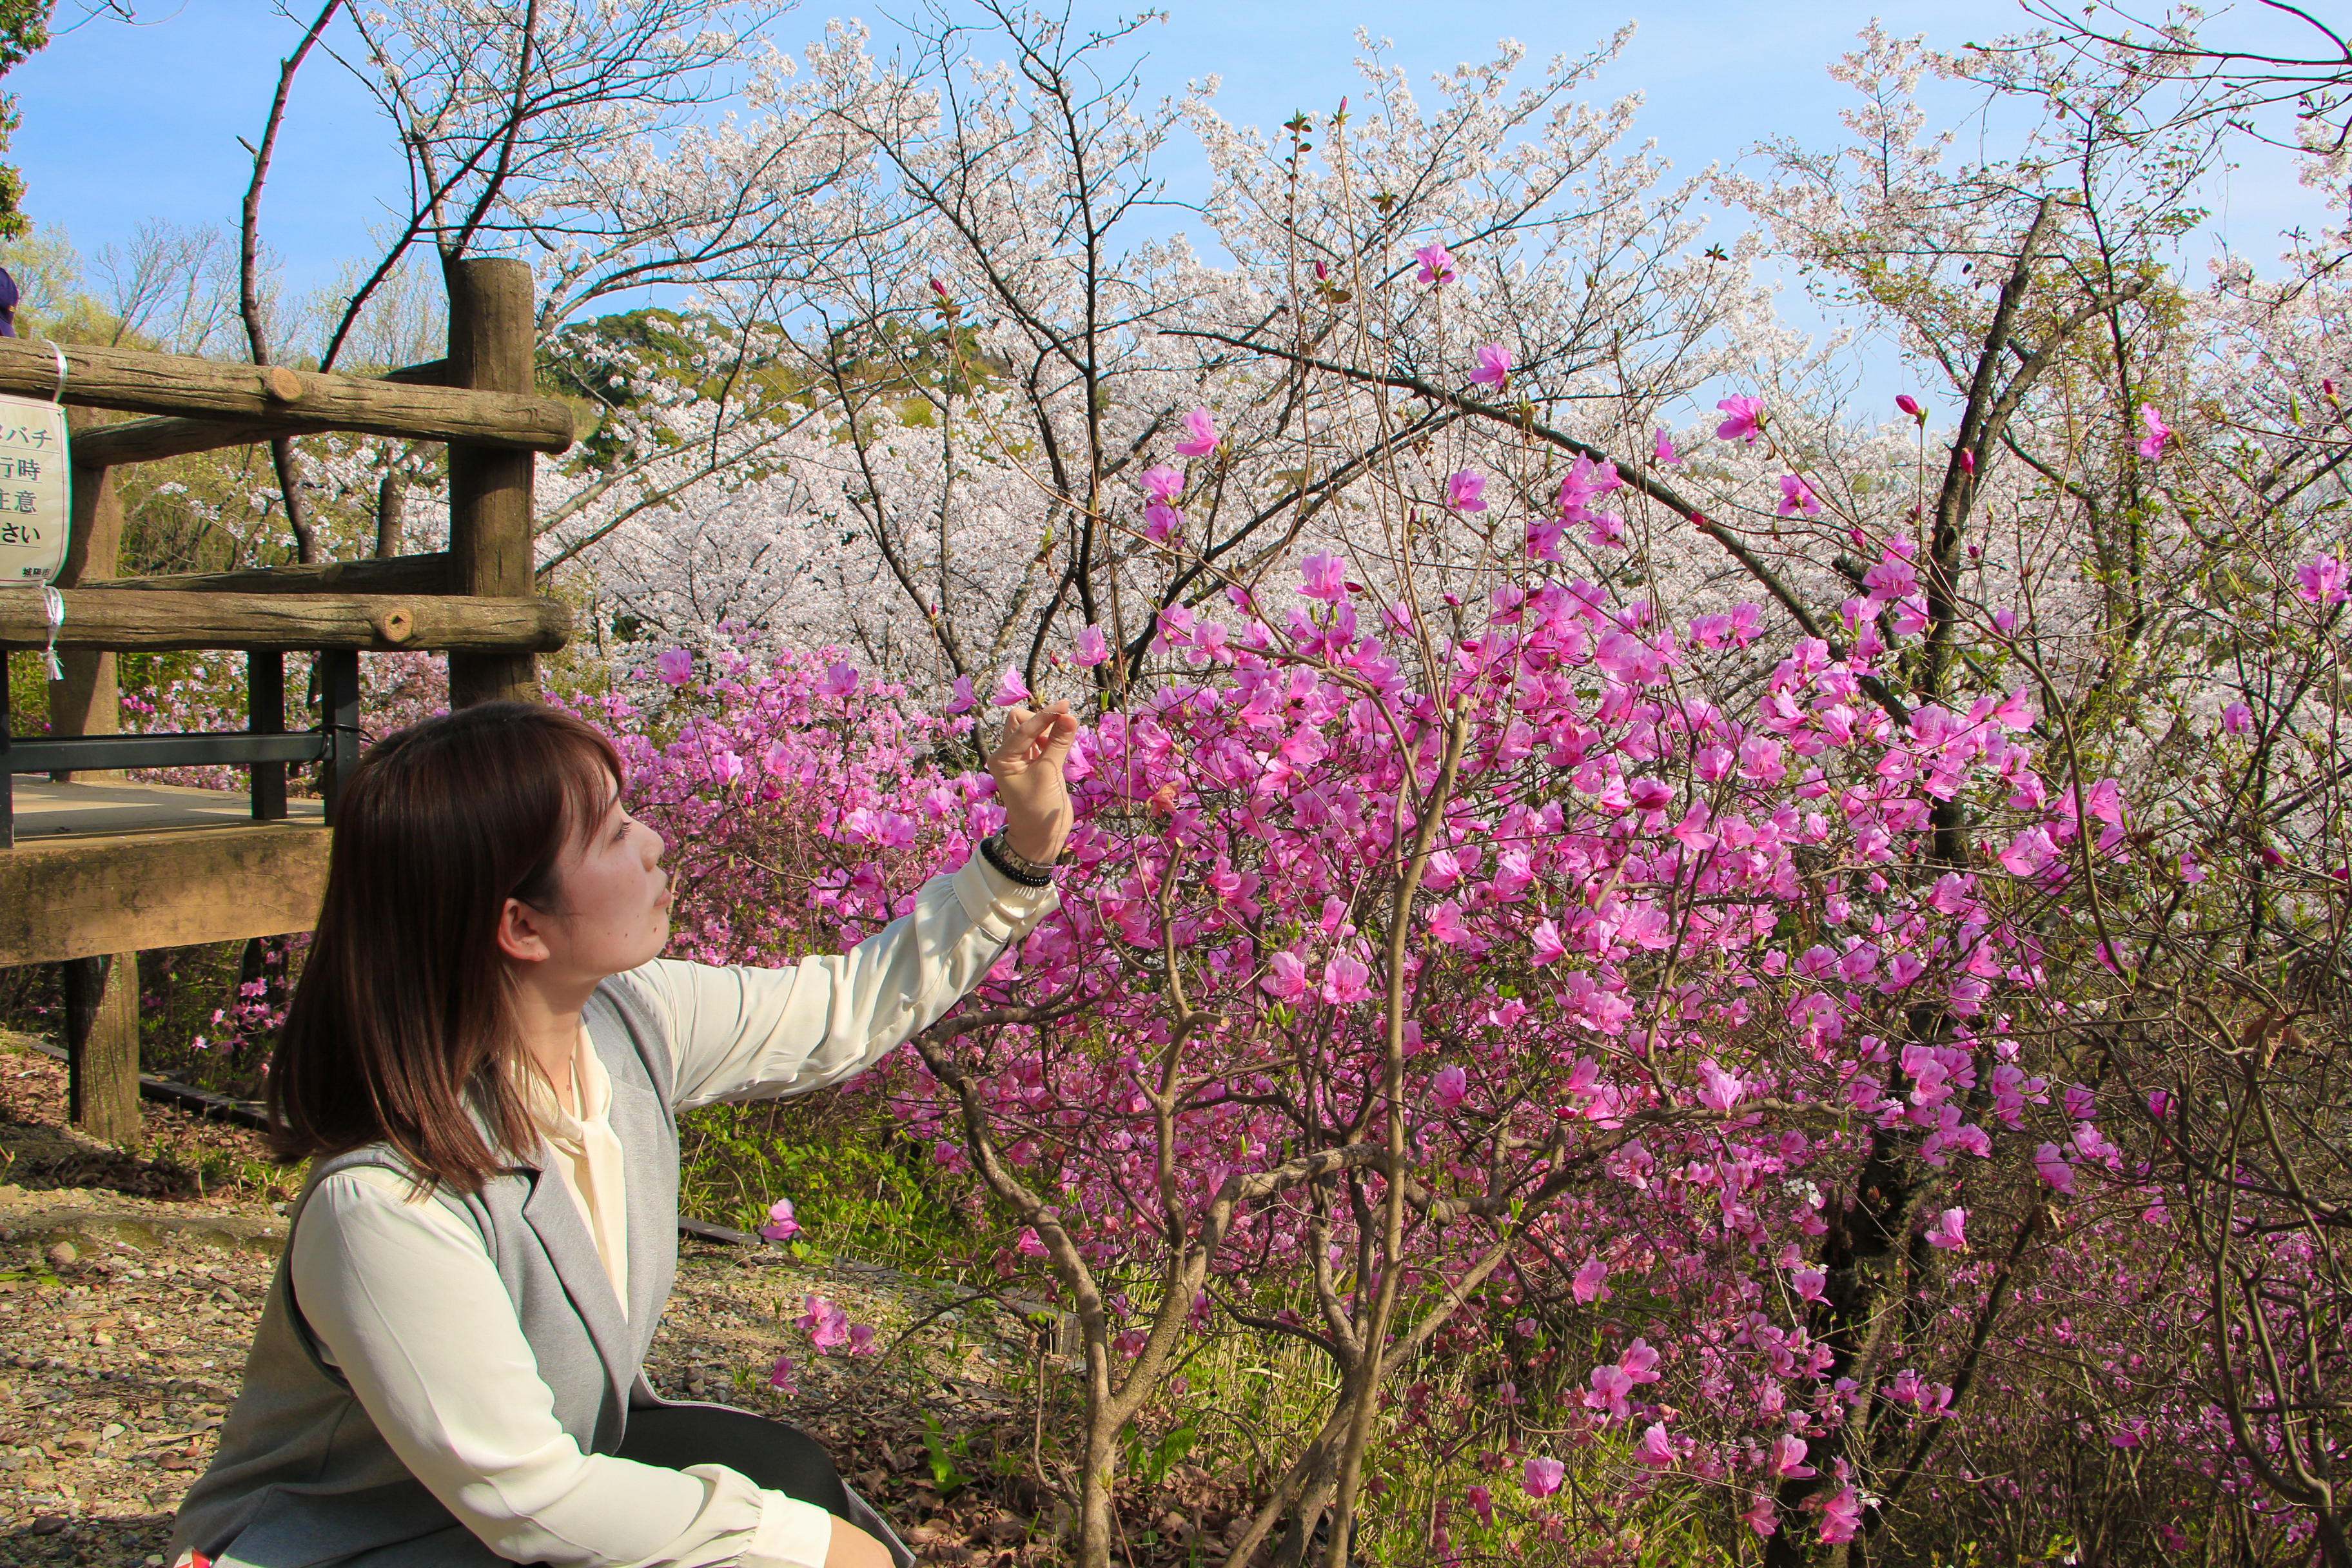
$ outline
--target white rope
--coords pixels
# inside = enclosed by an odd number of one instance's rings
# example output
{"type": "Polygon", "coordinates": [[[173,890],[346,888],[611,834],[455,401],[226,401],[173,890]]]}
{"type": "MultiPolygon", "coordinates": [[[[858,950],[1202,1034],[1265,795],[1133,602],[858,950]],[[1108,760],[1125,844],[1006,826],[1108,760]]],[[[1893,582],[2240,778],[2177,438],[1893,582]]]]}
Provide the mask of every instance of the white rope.
{"type": "Polygon", "coordinates": [[[59,681],[63,679],[63,672],[58,655],[56,642],[65,618],[66,607],[61,593],[51,584],[43,584],[42,591],[48,630],[46,659],[49,680],[59,681]]]}

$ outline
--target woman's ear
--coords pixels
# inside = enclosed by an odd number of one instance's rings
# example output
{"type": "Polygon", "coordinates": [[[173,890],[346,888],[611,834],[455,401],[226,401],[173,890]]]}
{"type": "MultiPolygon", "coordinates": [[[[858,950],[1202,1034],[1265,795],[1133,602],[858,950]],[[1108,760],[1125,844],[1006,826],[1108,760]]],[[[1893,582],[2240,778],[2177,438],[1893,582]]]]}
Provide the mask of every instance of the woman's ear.
{"type": "Polygon", "coordinates": [[[496,938],[499,950],[509,959],[527,964],[543,962],[551,957],[551,951],[542,929],[546,915],[516,899],[509,898],[500,911],[496,938]]]}

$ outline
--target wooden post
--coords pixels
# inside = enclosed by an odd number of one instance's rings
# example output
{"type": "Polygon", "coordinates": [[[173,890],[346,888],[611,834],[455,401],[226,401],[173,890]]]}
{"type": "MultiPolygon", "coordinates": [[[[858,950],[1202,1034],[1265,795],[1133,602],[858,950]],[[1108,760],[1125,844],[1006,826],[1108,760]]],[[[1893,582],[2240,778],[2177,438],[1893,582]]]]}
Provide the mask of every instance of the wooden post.
{"type": "MultiPolygon", "coordinates": [[[[248,689],[248,731],[258,734],[277,734],[286,732],[283,652],[257,650],[247,654],[248,689]]],[[[256,821],[280,820],[287,816],[287,771],[283,763],[257,763],[250,765],[251,815],[256,821]]]]}
{"type": "MultiPolygon", "coordinates": [[[[108,1142],[125,1143],[136,1139],[140,1125],[138,1100],[140,1004],[137,952],[128,952],[67,962],[63,966],[70,1119],[80,1130],[108,1142]]],[[[116,578],[124,512],[110,468],[76,464],[71,474],[72,508],[67,557],[55,583],[61,587],[81,587],[116,578]]],[[[51,735],[112,735],[120,732],[121,707],[114,652],[68,647],[58,654],[63,678],[48,686],[51,735]]],[[[120,784],[127,777],[120,769],[54,773],[55,781],[120,784]]],[[[116,416],[102,410],[74,409],[68,417],[75,431],[92,429],[115,422],[116,416]]]]}
{"type": "Polygon", "coordinates": [[[91,1136],[117,1145],[134,1142],[139,1132],[139,1040],[140,989],[136,952],[67,961],[63,966],[69,1064],[68,1109],[72,1123],[91,1136]]]}
{"type": "MultiPolygon", "coordinates": [[[[453,443],[448,449],[451,518],[449,556],[456,594],[527,598],[535,593],[532,529],[533,454],[453,443]]],[[[520,395],[531,393],[536,377],[532,279],[528,264],[517,258],[460,260],[444,267],[449,298],[447,380],[454,386],[520,395]]],[[[452,653],[449,663],[452,708],[496,700],[537,700],[536,659],[529,653],[452,653]]]]}
{"type": "MultiPolygon", "coordinates": [[[[124,513],[109,468],[75,464],[71,472],[72,510],[66,558],[55,583],[59,588],[79,587],[116,578],[124,513]]],[[[49,685],[50,733],[54,735],[100,735],[119,733],[121,710],[114,652],[70,648],[58,654],[63,679],[49,685]]],[[[116,422],[116,416],[105,411],[76,408],[68,416],[75,433],[116,422]]],[[[126,776],[120,771],[53,773],[56,782],[121,784],[126,776]]]]}

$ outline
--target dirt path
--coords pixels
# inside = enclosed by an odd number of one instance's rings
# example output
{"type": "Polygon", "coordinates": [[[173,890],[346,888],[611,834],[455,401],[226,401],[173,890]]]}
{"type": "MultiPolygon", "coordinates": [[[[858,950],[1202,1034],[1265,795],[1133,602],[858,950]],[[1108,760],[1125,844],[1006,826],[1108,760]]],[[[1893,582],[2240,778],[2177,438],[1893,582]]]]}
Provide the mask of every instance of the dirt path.
{"type": "MultiPolygon", "coordinates": [[[[60,1065],[0,1035],[0,1563],[160,1564],[171,1518],[187,1485],[207,1464],[282,1243],[285,1224],[257,1135],[148,1106],[145,1145],[136,1157],[90,1142],[63,1126],[65,1072],[60,1065]]],[[[1055,1555],[1056,1508],[1028,1476],[1040,1415],[1028,1393],[1044,1344],[1018,1315],[957,1291],[853,1264],[814,1268],[765,1251],[688,1242],[647,1372],[664,1393],[716,1399],[787,1416],[824,1440],[850,1479],[887,1511],[928,1561],[971,1565],[1040,1563],[1055,1555]],[[887,1357],[816,1357],[795,1322],[812,1293],[835,1300],[888,1346],[919,1320],[929,1321],[887,1357]],[[800,1392],[788,1397],[766,1386],[779,1353],[792,1357],[800,1392]]]]}

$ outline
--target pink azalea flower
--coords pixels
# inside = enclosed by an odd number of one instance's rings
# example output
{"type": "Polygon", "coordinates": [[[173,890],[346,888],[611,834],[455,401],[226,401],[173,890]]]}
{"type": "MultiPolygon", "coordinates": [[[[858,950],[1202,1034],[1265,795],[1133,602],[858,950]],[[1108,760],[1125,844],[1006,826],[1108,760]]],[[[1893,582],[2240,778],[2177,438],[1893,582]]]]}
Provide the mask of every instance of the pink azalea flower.
{"type": "Polygon", "coordinates": [[[1671,1441],[1664,1423],[1654,1423],[1644,1430],[1634,1450],[1634,1457],[1643,1465],[1655,1468],[1668,1468],[1675,1463],[1675,1457],[1671,1441]]]}
{"type": "Polygon", "coordinates": [[[1916,593],[1918,585],[1916,570],[1912,563],[1890,552],[1865,572],[1863,582],[1873,605],[1897,601],[1916,593]]]}
{"type": "Polygon", "coordinates": [[[1942,1210],[1935,1225],[1927,1232],[1926,1238],[1931,1246],[1948,1250],[1967,1250],[1968,1245],[1964,1233],[1967,1212],[1964,1208],[1953,1207],[1942,1210]]]}
{"type": "Polygon", "coordinates": [[[1764,405],[1760,398],[1740,395],[1719,400],[1717,407],[1729,416],[1717,427],[1717,437],[1727,440],[1741,440],[1751,445],[1758,438],[1764,416],[1764,405]]]}
{"type": "Polygon", "coordinates": [[[1431,1086],[1433,1102],[1440,1111],[1450,1112],[1459,1108],[1468,1095],[1467,1073],[1460,1066],[1447,1066],[1434,1075],[1431,1086]]]}
{"type": "Polygon", "coordinates": [[[849,1330],[848,1354],[854,1357],[872,1356],[880,1353],[880,1347],[876,1342],[876,1329],[870,1324],[853,1324],[849,1330]]]}
{"type": "Polygon", "coordinates": [[[822,1353],[845,1347],[849,1342],[849,1327],[845,1310],[826,1298],[812,1295],[806,1298],[806,1310],[797,1324],[809,1334],[813,1346],[822,1353]]]}
{"type": "Polygon", "coordinates": [[[1562,1461],[1550,1458],[1530,1457],[1525,1463],[1521,1486],[1528,1496],[1538,1499],[1549,1497],[1559,1490],[1564,1478],[1565,1467],[1562,1461]]]}
{"type": "Polygon", "coordinates": [[[1829,1543],[1852,1541],[1859,1531],[1861,1523],[1861,1502],[1854,1489],[1848,1487],[1829,1500],[1823,1507],[1819,1530],[1820,1541],[1829,1543]]]}
{"type": "Polygon", "coordinates": [[[2037,1148],[2033,1159],[2037,1175],[2054,1191],[2061,1194],[2071,1194],[2074,1192],[2075,1173],[2073,1166],[2065,1158],[2060,1144],[2045,1142],[2037,1148]]]}
{"type": "Polygon", "coordinates": [[[768,1385],[786,1396],[796,1395],[799,1392],[794,1373],[794,1363],[787,1356],[780,1356],[772,1368],[767,1379],[768,1385]]]}
{"type": "Polygon", "coordinates": [[[1679,466],[1683,460],[1675,452],[1667,429],[1664,427],[1657,427],[1654,437],[1654,458],[1656,463],[1666,466],[1679,466]]]}
{"type": "Polygon", "coordinates": [[[1307,556],[1302,563],[1303,584],[1299,591],[1303,595],[1334,603],[1347,595],[1346,558],[1335,554],[1318,553],[1307,556]]]}
{"type": "Polygon", "coordinates": [[[1807,1479],[1818,1474],[1814,1468],[1803,1463],[1808,1452],[1808,1443],[1791,1434],[1784,1433],[1775,1438],[1769,1448],[1767,1461],[1768,1474],[1776,1479],[1807,1479]]]}
{"type": "Polygon", "coordinates": [[[1477,944],[1478,939],[1465,919],[1463,910],[1455,900],[1445,900],[1431,907],[1429,917],[1431,934],[1448,946],[1471,947],[1477,944]]]}
{"type": "Polygon", "coordinates": [[[1040,1237],[1034,1226],[1024,1226],[1016,1237],[1015,1249],[1021,1256],[1032,1258],[1046,1258],[1049,1255],[1049,1250],[1040,1237]]]}
{"type": "Polygon", "coordinates": [[[1448,476],[1446,504],[1449,510],[1464,512],[1484,511],[1487,505],[1482,499],[1486,481],[1484,476],[1469,471],[1459,471],[1448,476]]]}
{"type": "Polygon", "coordinates": [[[1081,630],[1075,640],[1072,658],[1080,665],[1089,667],[1099,666],[1110,657],[1110,651],[1106,638],[1098,626],[1090,624],[1081,630]]]}
{"type": "Polygon", "coordinates": [[[858,683],[858,671],[845,661],[830,664],[817,682],[814,689],[817,696],[827,699],[845,699],[854,693],[858,683]]]}
{"type": "Polygon", "coordinates": [[[1441,286],[1457,277],[1454,259],[1443,243],[1433,243],[1416,249],[1413,254],[1422,264],[1416,280],[1432,286],[1441,286]]]}
{"type": "Polygon", "coordinates": [[[1895,402],[1899,409],[1923,426],[1927,421],[1927,412],[1919,402],[1908,394],[1896,395],[1895,402]]]}
{"type": "Polygon", "coordinates": [[[1548,917],[1538,922],[1531,933],[1532,963],[1539,966],[1549,963],[1566,956],[1568,950],[1554,920],[1548,917]]]}
{"type": "Polygon", "coordinates": [[[1014,666],[1008,664],[1001,676],[997,688],[990,699],[992,705],[1000,707],[1009,707],[1026,702],[1031,700],[1032,695],[1014,666]]]}
{"type": "Polygon", "coordinates": [[[663,682],[673,687],[683,685],[691,679],[693,668],[693,654],[685,648],[672,648],[661,652],[656,658],[656,674],[663,682]]]}
{"type": "Polygon", "coordinates": [[[1701,1104],[1718,1112],[1729,1112],[1746,1091],[1746,1086],[1739,1075],[1726,1071],[1711,1058],[1700,1064],[1701,1087],[1696,1096],[1701,1104]]]}
{"type": "Polygon", "coordinates": [[[1473,1485],[1465,1489],[1465,1499],[1486,1528],[1492,1529],[1494,1525],[1493,1501],[1490,1489],[1483,1485],[1473,1485]]]}
{"type": "Polygon", "coordinates": [[[1511,352],[1500,343],[1483,343],[1475,346],[1474,352],[1478,366],[1470,376],[1471,383],[1491,385],[1500,390],[1507,386],[1514,361],[1511,352]]]}
{"type": "Polygon", "coordinates": [[[1801,512],[1808,516],[1817,516],[1821,510],[1818,499],[1800,476],[1790,474],[1781,476],[1779,482],[1782,494],[1778,509],[1778,515],[1788,516],[1801,512]]]}
{"type": "Polygon", "coordinates": [[[1590,1375],[1591,1389],[1581,1399],[1585,1406],[1604,1411],[1612,1418],[1622,1419],[1630,1413],[1627,1397],[1635,1385],[1633,1379],[1619,1366],[1604,1363],[1594,1368],[1590,1375]]]}
{"type": "Polygon", "coordinates": [[[1587,521],[1590,503],[1624,484],[1612,461],[1605,460],[1597,463],[1588,457],[1580,456],[1562,478],[1558,490],[1557,504],[1563,520],[1570,521],[1587,521]]]}
{"type": "Polygon", "coordinates": [[[1596,1255],[1590,1255],[1570,1280],[1573,1298],[1580,1305],[1612,1299],[1614,1291],[1605,1284],[1610,1269],[1596,1255]]]}
{"type": "Polygon", "coordinates": [[[2347,588],[2347,568],[2339,553],[2315,557],[2298,568],[2296,574],[2298,596],[2314,605],[2332,605],[2345,602],[2352,594],[2347,588]]]}
{"type": "Polygon", "coordinates": [[[976,700],[969,673],[958,676],[951,689],[950,700],[945,710],[950,714],[961,714],[968,711],[975,706],[976,700]]]}
{"type": "Polygon", "coordinates": [[[1181,496],[1184,487],[1184,476],[1181,470],[1166,465],[1157,465],[1144,470],[1140,477],[1140,482],[1148,501],[1172,505],[1181,496]]]}
{"type": "Polygon", "coordinates": [[[1340,1005],[1360,1001],[1371,995],[1367,965],[1344,953],[1333,957],[1326,966],[1321,994],[1326,1003],[1340,1005]]]}
{"type": "Polygon", "coordinates": [[[1174,508],[1162,503],[1155,502],[1145,507],[1145,536],[1156,542],[1166,542],[1181,530],[1183,523],[1182,514],[1174,508]]]}
{"type": "Polygon", "coordinates": [[[1309,984],[1306,964],[1296,953],[1286,951],[1275,952],[1268,963],[1269,973],[1260,981],[1261,988],[1282,1001],[1296,1001],[1307,994],[1309,984]]]}
{"type": "Polygon", "coordinates": [[[1176,445],[1175,449],[1179,454],[1190,457],[1203,457],[1214,451],[1220,440],[1212,414],[1204,407],[1196,407],[1186,414],[1183,420],[1190,438],[1176,445]]]}
{"type": "Polygon", "coordinates": [[[2137,443],[2137,450],[2143,458],[2156,458],[2160,457],[2168,441],[2173,433],[2155,405],[2143,403],[2139,409],[2140,419],[2148,433],[2137,443]]]}
{"type": "Polygon", "coordinates": [[[1803,1267],[1795,1270],[1792,1276],[1792,1284],[1801,1300],[1811,1302],[1822,1300],[1827,1277],[1823,1270],[1811,1267],[1803,1267]]]}
{"type": "Polygon", "coordinates": [[[2227,733],[2239,736],[2251,733],[2254,726],[2252,711],[2246,703],[2237,702],[2226,705],[2221,713],[2222,727],[2227,733]]]}
{"type": "Polygon", "coordinates": [[[770,1223],[761,1227],[758,1234],[770,1240],[785,1241],[801,1233],[802,1228],[794,1215],[794,1206],[789,1199],[780,1198],[770,1207],[770,1223]]]}

